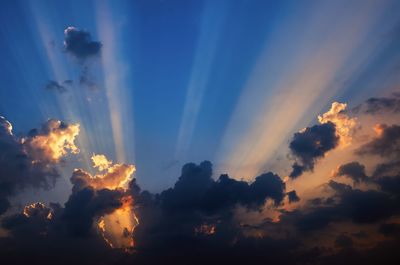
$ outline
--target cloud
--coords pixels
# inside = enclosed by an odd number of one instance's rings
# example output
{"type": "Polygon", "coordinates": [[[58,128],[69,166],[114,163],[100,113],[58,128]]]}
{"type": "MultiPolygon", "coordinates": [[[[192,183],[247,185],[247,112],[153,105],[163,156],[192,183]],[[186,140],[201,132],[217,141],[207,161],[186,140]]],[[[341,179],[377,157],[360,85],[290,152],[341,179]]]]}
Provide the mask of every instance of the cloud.
{"type": "MultiPolygon", "coordinates": [[[[380,125],[375,127],[376,135],[371,138],[364,138],[360,148],[353,130],[362,119],[349,117],[344,104],[337,103],[326,113],[319,116],[320,124],[308,127],[294,135],[289,146],[294,159],[292,174],[296,175],[308,170],[316,170],[315,164],[325,157],[328,152],[342,145],[342,138],[351,137],[354,141],[347,141],[356,152],[352,154],[350,161],[341,161],[332,176],[337,178],[315,188],[315,195],[301,194],[301,202],[296,190],[296,183],[285,183],[278,175],[271,172],[261,174],[250,181],[234,179],[226,174],[214,177],[212,162],[205,161],[199,164],[189,163],[182,167],[181,175],[173,186],[156,194],[142,189],[133,177],[134,165],[113,162],[104,155],[96,154],[92,155],[93,169],[75,169],[71,176],[72,192],[65,205],[36,203],[26,206],[19,214],[11,214],[2,220],[2,227],[10,236],[0,240],[1,252],[17,261],[19,256],[34,257],[36,263],[47,264],[52,256],[45,250],[50,249],[65,262],[92,264],[101,256],[103,264],[146,264],[173,263],[177,264],[226,262],[236,264],[245,262],[253,264],[337,264],[341,259],[354,260],[354,256],[371,263],[367,257],[384,253],[389,257],[395,257],[391,252],[397,244],[398,218],[400,214],[400,183],[397,141],[397,125],[380,125]]],[[[63,125],[49,121],[41,129],[32,131],[28,136],[17,138],[13,136],[11,124],[4,119],[0,123],[1,144],[9,143],[16,144],[31,161],[52,164],[59,162],[66,154],[77,151],[68,141],[55,141],[62,136],[69,140],[74,133],[73,125],[63,125]],[[34,144],[32,139],[39,136],[43,144],[34,144]],[[31,146],[36,152],[27,152],[31,146]]],[[[319,172],[315,172],[316,177],[323,177],[319,172]]],[[[336,164],[328,169],[335,170],[336,164]]]]}
{"type": "Polygon", "coordinates": [[[318,116],[318,121],[322,124],[326,123],[331,122],[335,125],[336,133],[340,138],[340,142],[342,146],[346,146],[351,144],[353,134],[357,124],[356,118],[350,118],[345,112],[347,105],[346,103],[333,102],[330,110],[323,114],[318,116]]]}
{"type": "Polygon", "coordinates": [[[391,194],[381,191],[369,190],[365,191],[357,189],[353,189],[351,186],[333,181],[330,181],[327,186],[335,192],[330,198],[332,202],[327,204],[310,205],[307,210],[296,210],[283,216],[282,219],[291,223],[295,224],[296,229],[303,231],[310,231],[321,230],[325,228],[330,224],[348,221],[357,224],[375,224],[399,213],[399,201],[395,194],[391,194]]]}
{"type": "Polygon", "coordinates": [[[112,161],[110,161],[103,155],[93,155],[92,160],[94,167],[101,171],[106,171],[95,175],[92,175],[88,172],[82,169],[75,169],[72,175],[71,180],[72,184],[74,185],[74,189],[78,190],[89,186],[98,189],[105,189],[103,188],[112,189],[121,188],[125,185],[127,185],[136,169],[134,165],[120,164],[112,164],[112,161]]]}
{"type": "Polygon", "coordinates": [[[336,126],[332,122],[328,122],[323,124],[305,128],[305,129],[299,132],[294,134],[289,146],[291,152],[298,162],[294,163],[292,167],[292,171],[290,175],[291,178],[295,178],[301,175],[305,171],[313,170],[315,164],[317,160],[322,158],[326,155],[324,154],[338,146],[339,142],[339,137],[336,133],[336,126]]]}
{"type": "Polygon", "coordinates": [[[212,166],[210,162],[204,161],[199,166],[192,163],[186,164],[182,169],[182,173],[174,187],[164,191],[160,195],[160,200],[163,208],[173,211],[192,211],[196,210],[206,212],[212,212],[232,208],[238,203],[249,208],[256,207],[262,207],[267,199],[272,199],[276,205],[281,203],[285,195],[285,185],[280,177],[270,172],[261,175],[255,178],[255,181],[250,184],[244,181],[239,181],[232,179],[227,175],[221,175],[216,182],[212,178],[212,166]]]}
{"type": "Polygon", "coordinates": [[[365,172],[365,166],[361,164],[358,162],[351,162],[340,166],[335,173],[335,176],[346,176],[352,179],[355,183],[359,183],[363,181],[367,180],[367,176],[365,172]]]}
{"type": "Polygon", "coordinates": [[[297,202],[301,200],[300,199],[295,190],[293,190],[287,193],[287,194],[289,201],[289,203],[297,202]]]}
{"type": "Polygon", "coordinates": [[[352,111],[356,114],[362,113],[370,115],[380,114],[387,113],[395,113],[395,114],[400,112],[400,99],[399,94],[395,93],[388,97],[374,97],[370,98],[361,104],[352,109],[352,111]]]}
{"type": "Polygon", "coordinates": [[[93,161],[93,166],[94,168],[98,168],[99,171],[102,171],[107,169],[111,166],[112,162],[113,161],[108,160],[105,155],[99,154],[95,154],[91,157],[92,163],[93,161]]]}
{"type": "Polygon", "coordinates": [[[73,84],[73,80],[64,80],[64,81],[60,83],[56,81],[52,80],[49,80],[45,86],[45,90],[46,89],[50,91],[56,91],[62,93],[64,93],[68,91],[68,86],[70,86],[73,84]]]}
{"type": "Polygon", "coordinates": [[[64,30],[64,47],[66,52],[70,54],[76,58],[81,62],[83,62],[89,58],[100,55],[101,51],[102,44],[97,41],[92,41],[91,34],[87,31],[83,30],[70,26],[64,30]]]}
{"type": "Polygon", "coordinates": [[[366,144],[362,146],[357,150],[357,154],[362,155],[378,155],[382,157],[392,157],[399,158],[400,152],[400,125],[393,125],[389,126],[385,125],[379,125],[375,127],[377,135],[373,140],[366,144]]]}
{"type": "Polygon", "coordinates": [[[92,68],[94,59],[98,58],[101,54],[102,45],[101,42],[92,40],[91,35],[88,31],[82,30],[72,26],[69,26],[64,31],[64,48],[65,52],[71,55],[75,59],[79,66],[81,71],[79,79],[79,84],[93,90],[98,88],[95,75],[93,73],[92,68]]]}
{"type": "Polygon", "coordinates": [[[111,213],[122,205],[121,200],[124,194],[122,190],[101,189],[97,190],[89,186],[72,193],[65,205],[65,209],[63,211],[62,218],[65,222],[68,229],[73,235],[80,236],[87,236],[91,231],[93,223],[96,217],[98,218],[106,214],[111,213]]]}
{"type": "Polygon", "coordinates": [[[75,154],[80,151],[74,142],[79,133],[79,124],[67,124],[58,120],[50,119],[39,130],[37,129],[31,130],[28,137],[22,138],[22,144],[28,155],[32,157],[35,160],[53,162],[57,162],[69,152],[75,154]]]}
{"type": "Polygon", "coordinates": [[[55,166],[61,159],[69,153],[74,153],[78,150],[74,144],[75,138],[79,132],[79,124],[71,125],[55,120],[50,120],[44,124],[40,130],[33,129],[26,137],[17,137],[12,134],[12,124],[0,115],[0,209],[0,214],[3,214],[10,206],[9,197],[14,196],[17,192],[29,187],[36,188],[43,188],[47,189],[53,186],[59,174],[55,166]]]}
{"type": "Polygon", "coordinates": [[[353,136],[357,127],[357,119],[349,117],[346,112],[347,104],[337,102],[333,102],[330,109],[326,112],[318,116],[318,120],[320,124],[305,128],[299,132],[294,134],[289,146],[291,153],[297,161],[292,166],[292,170],[289,177],[296,178],[303,174],[306,171],[312,171],[317,160],[323,158],[327,152],[334,149],[338,146],[345,147],[351,144],[353,136]]]}

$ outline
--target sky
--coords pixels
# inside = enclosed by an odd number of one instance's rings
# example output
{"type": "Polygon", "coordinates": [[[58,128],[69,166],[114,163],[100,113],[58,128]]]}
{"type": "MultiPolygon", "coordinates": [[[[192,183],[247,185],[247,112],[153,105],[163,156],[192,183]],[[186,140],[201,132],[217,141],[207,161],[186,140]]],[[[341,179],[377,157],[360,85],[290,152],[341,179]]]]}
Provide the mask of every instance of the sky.
{"type": "Polygon", "coordinates": [[[10,264],[26,264],[17,253],[25,253],[32,262],[47,264],[54,258],[64,257],[64,263],[92,264],[91,251],[104,249],[103,264],[156,264],[161,260],[184,264],[201,255],[197,262],[221,261],[284,264],[335,264],[351,259],[354,264],[399,264],[400,256],[391,250],[400,247],[400,133],[399,129],[400,97],[400,2],[395,0],[312,1],[172,0],[92,1],[4,0],[0,12],[0,246],[9,246],[0,252],[10,264]],[[61,253],[60,249],[71,244],[78,246],[69,253],[61,253]],[[44,244],[33,247],[35,239],[40,239],[44,244]],[[40,249],[50,249],[44,256],[40,249]]]}

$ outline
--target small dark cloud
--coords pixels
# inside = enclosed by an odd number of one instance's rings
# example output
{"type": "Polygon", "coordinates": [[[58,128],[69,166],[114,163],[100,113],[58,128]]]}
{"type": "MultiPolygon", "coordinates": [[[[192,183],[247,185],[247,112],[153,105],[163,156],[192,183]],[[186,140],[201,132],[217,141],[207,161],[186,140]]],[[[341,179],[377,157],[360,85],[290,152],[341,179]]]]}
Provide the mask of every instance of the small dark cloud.
{"type": "Polygon", "coordinates": [[[359,183],[366,180],[367,176],[365,172],[365,166],[357,162],[350,162],[339,167],[336,173],[336,176],[345,176],[351,178],[355,183],[359,183]]]}
{"type": "MultiPolygon", "coordinates": [[[[98,88],[98,85],[92,68],[95,61],[94,59],[98,58],[101,54],[101,49],[102,45],[101,42],[92,40],[91,35],[88,31],[83,30],[73,27],[69,27],[64,30],[64,48],[65,52],[71,55],[76,61],[81,69],[79,80],[77,81],[80,85],[88,88],[94,90],[98,88]]],[[[63,85],[67,85],[69,83],[63,83],[63,85]]]]}
{"type": "Polygon", "coordinates": [[[393,175],[400,171],[400,161],[390,161],[388,162],[381,163],[377,165],[376,166],[373,175],[375,177],[381,176],[384,175],[393,175]]]}
{"type": "Polygon", "coordinates": [[[354,108],[353,108],[352,112],[356,114],[361,113],[372,115],[378,114],[391,113],[399,113],[400,111],[400,98],[398,94],[399,93],[393,93],[392,96],[388,97],[374,97],[370,98],[361,104],[354,108]]]}
{"type": "Polygon", "coordinates": [[[60,83],[56,81],[51,80],[46,84],[45,89],[53,91],[57,91],[61,93],[63,93],[67,91],[67,89],[65,85],[64,84],[60,84],[60,83]]]}
{"type": "Polygon", "coordinates": [[[378,136],[368,143],[360,147],[356,152],[357,154],[362,155],[378,155],[382,157],[389,157],[400,158],[400,125],[390,125],[392,126],[381,125],[380,128],[381,131],[378,136]]]}
{"type": "Polygon", "coordinates": [[[287,193],[287,194],[289,201],[289,203],[297,202],[301,200],[300,199],[295,190],[293,190],[287,193]]]}
{"type": "Polygon", "coordinates": [[[315,164],[318,159],[323,158],[326,152],[335,148],[338,144],[339,138],[336,134],[335,124],[328,122],[326,123],[306,128],[300,132],[294,134],[289,146],[291,152],[298,162],[293,163],[292,170],[290,177],[295,178],[301,175],[304,171],[308,171],[313,170],[315,164]]]}
{"type": "Polygon", "coordinates": [[[65,51],[73,56],[77,59],[82,63],[89,58],[100,55],[101,51],[102,44],[100,42],[92,40],[91,35],[88,31],[83,30],[73,27],[68,27],[64,32],[64,45],[65,51]]]}

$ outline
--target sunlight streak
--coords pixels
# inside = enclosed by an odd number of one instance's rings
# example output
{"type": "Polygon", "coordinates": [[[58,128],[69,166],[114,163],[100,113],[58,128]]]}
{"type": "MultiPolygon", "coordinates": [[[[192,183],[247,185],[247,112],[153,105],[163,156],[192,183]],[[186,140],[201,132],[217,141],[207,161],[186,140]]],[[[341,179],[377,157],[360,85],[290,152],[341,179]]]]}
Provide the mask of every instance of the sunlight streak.
{"type": "Polygon", "coordinates": [[[373,56],[378,43],[374,42],[366,44],[365,40],[377,21],[383,13],[385,5],[374,1],[370,1],[361,7],[330,2],[320,3],[314,10],[310,10],[310,16],[302,21],[291,21],[281,27],[278,36],[270,38],[277,41],[267,45],[244,89],[226,130],[224,141],[220,150],[219,160],[228,165],[228,171],[236,177],[250,178],[255,176],[261,172],[265,165],[288,140],[293,133],[301,127],[308,125],[325,106],[330,103],[333,97],[346,88],[345,80],[359,69],[368,57],[373,56]],[[341,19],[337,21],[337,12],[339,12],[341,19]],[[352,61],[352,54],[356,58],[352,61]],[[227,161],[222,160],[227,156],[227,161]],[[278,59],[277,54],[282,55],[278,59]]]}
{"type": "Polygon", "coordinates": [[[183,114],[180,126],[175,154],[175,159],[180,160],[186,153],[190,146],[197,120],[202,104],[205,91],[207,87],[212,68],[216,50],[219,41],[222,23],[224,19],[223,9],[223,5],[218,2],[217,7],[215,3],[206,5],[201,24],[200,33],[190,79],[187,90],[186,99],[183,111],[183,114]]]}

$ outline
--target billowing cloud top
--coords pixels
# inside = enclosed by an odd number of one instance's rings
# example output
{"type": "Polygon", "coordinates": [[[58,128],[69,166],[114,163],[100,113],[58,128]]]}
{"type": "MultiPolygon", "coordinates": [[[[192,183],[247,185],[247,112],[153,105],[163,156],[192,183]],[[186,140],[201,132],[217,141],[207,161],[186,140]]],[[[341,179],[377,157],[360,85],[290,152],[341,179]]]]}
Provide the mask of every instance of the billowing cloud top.
{"type": "Polygon", "coordinates": [[[44,124],[40,130],[31,130],[30,135],[27,137],[22,139],[22,143],[27,153],[37,160],[55,162],[59,161],[61,157],[65,156],[69,152],[75,154],[79,152],[78,147],[74,144],[75,139],[79,133],[79,124],[72,124],[68,125],[58,120],[49,120],[44,124]]]}
{"type": "Polygon", "coordinates": [[[79,124],[73,124],[70,125],[57,120],[48,120],[39,130],[35,129],[30,132],[27,136],[21,138],[15,137],[12,133],[12,124],[3,117],[0,116],[0,182],[0,214],[4,213],[10,206],[8,198],[14,195],[17,191],[28,187],[41,188],[50,188],[59,174],[55,166],[60,160],[70,152],[77,153],[78,149],[74,143],[75,139],[79,132],[79,124]]]}

